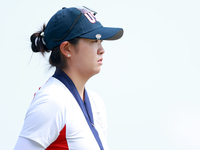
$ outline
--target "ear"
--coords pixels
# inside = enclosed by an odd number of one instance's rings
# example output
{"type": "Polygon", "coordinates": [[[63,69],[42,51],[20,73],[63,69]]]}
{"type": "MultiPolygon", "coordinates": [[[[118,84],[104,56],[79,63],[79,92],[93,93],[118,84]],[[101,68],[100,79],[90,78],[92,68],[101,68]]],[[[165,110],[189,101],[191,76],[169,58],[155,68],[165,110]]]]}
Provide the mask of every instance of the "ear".
{"type": "Polygon", "coordinates": [[[65,55],[67,58],[71,57],[71,47],[72,45],[67,41],[63,41],[65,42],[62,42],[60,46],[60,50],[64,56],[65,55]]]}

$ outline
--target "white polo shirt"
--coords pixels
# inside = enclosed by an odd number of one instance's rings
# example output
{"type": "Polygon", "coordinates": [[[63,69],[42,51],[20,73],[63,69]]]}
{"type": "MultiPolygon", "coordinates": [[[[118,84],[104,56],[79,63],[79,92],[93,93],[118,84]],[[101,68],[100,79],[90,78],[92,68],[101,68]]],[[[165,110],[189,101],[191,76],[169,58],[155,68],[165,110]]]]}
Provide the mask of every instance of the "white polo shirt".
{"type": "MultiPolygon", "coordinates": [[[[54,77],[50,77],[44,86],[42,86],[36,94],[27,112],[22,130],[20,134],[21,137],[24,137],[34,141],[40,144],[47,150],[52,150],[56,147],[59,150],[63,149],[74,150],[100,150],[99,146],[89,126],[79,105],[71,93],[64,84],[54,77]]],[[[107,123],[106,112],[104,104],[101,98],[95,93],[87,90],[92,110],[94,122],[94,126],[98,133],[103,146],[104,150],[108,150],[106,137],[107,123]]]]}

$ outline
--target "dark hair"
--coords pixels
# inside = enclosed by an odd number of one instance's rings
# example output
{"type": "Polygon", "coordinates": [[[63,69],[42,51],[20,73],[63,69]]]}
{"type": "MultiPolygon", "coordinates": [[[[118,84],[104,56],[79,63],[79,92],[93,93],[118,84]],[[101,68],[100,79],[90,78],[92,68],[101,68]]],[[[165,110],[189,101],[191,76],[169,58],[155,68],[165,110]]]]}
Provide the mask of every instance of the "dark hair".
{"type": "MultiPolygon", "coordinates": [[[[50,56],[49,59],[49,63],[53,66],[57,67],[61,69],[67,67],[66,59],[64,55],[62,54],[60,50],[60,46],[55,47],[51,50],[48,49],[45,44],[43,40],[43,38],[44,38],[42,34],[44,31],[46,26],[44,25],[46,24],[44,24],[40,31],[37,32],[31,35],[30,39],[32,44],[31,45],[32,51],[35,52],[41,52],[43,56],[44,55],[46,51],[47,53],[51,51],[52,51],[50,56]]],[[[67,42],[69,42],[73,45],[76,46],[78,43],[80,38],[77,37],[77,38],[72,39],[67,42]]]]}

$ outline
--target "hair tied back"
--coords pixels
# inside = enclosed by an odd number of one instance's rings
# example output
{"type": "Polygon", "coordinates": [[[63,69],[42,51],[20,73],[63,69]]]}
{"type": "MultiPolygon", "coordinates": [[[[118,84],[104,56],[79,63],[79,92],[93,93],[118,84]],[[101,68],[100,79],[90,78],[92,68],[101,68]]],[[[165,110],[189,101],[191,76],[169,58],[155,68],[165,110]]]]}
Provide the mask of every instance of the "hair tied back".
{"type": "Polygon", "coordinates": [[[44,40],[45,35],[44,32],[45,28],[45,24],[44,24],[41,30],[37,32],[32,34],[30,38],[32,44],[31,47],[33,52],[42,52],[40,53],[44,54],[44,52],[49,52],[51,51],[47,49],[46,44],[44,40]]]}

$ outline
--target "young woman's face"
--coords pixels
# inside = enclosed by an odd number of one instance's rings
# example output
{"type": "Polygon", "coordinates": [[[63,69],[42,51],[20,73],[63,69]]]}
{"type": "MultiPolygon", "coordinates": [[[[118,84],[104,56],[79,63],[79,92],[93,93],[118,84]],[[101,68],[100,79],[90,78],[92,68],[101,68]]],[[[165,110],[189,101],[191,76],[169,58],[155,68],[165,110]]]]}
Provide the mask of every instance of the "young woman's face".
{"type": "Polygon", "coordinates": [[[88,77],[90,77],[100,72],[101,66],[103,63],[103,55],[105,51],[104,50],[102,46],[102,41],[98,40],[94,40],[81,38],[78,44],[78,45],[75,46],[75,50],[72,53],[71,62],[72,60],[73,65],[73,69],[75,69],[82,75],[88,77]]]}

